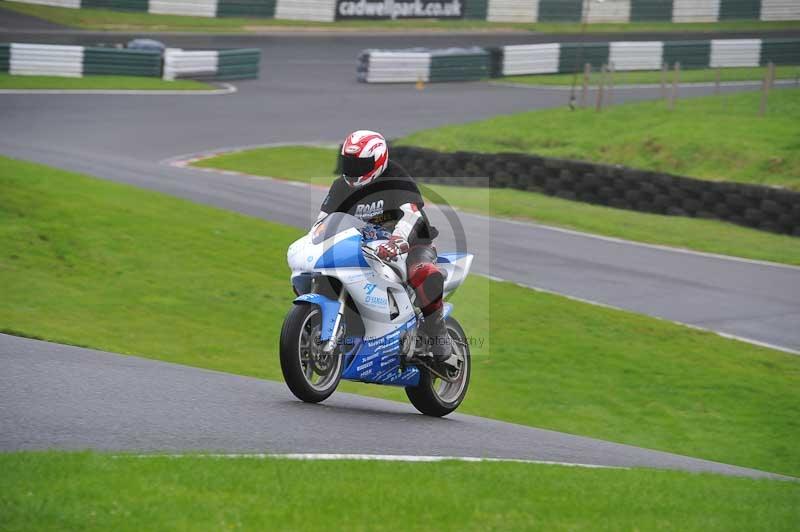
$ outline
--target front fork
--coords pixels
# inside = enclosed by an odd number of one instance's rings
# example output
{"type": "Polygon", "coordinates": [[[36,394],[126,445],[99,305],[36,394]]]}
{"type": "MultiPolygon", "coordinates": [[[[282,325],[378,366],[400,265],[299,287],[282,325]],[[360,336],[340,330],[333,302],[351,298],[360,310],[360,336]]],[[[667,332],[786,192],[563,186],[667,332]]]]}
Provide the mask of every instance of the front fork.
{"type": "Polygon", "coordinates": [[[340,328],[342,324],[345,308],[345,304],[347,296],[347,292],[342,285],[342,288],[338,298],[339,308],[334,323],[329,340],[325,344],[322,349],[324,354],[331,354],[335,349],[340,337],[340,328]]]}

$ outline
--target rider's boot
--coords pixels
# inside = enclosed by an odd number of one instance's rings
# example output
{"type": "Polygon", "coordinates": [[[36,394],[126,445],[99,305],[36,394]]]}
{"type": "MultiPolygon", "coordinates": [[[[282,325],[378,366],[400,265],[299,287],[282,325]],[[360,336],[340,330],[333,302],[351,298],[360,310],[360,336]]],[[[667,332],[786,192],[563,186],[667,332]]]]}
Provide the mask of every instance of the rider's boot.
{"type": "Polygon", "coordinates": [[[436,362],[444,362],[449,358],[452,352],[451,338],[448,334],[443,313],[443,309],[439,308],[427,316],[424,317],[424,321],[421,330],[426,336],[427,346],[433,355],[436,362]]]}

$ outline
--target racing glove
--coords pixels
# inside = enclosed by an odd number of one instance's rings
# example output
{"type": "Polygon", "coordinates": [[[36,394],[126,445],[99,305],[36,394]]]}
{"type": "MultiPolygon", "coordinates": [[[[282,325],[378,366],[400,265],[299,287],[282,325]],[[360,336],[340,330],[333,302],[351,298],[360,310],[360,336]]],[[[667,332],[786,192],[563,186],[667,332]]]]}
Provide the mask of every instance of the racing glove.
{"type": "Polygon", "coordinates": [[[380,245],[377,249],[377,254],[380,259],[386,261],[393,261],[397,260],[398,255],[403,254],[408,252],[410,247],[406,239],[400,236],[392,235],[387,242],[380,245]]]}

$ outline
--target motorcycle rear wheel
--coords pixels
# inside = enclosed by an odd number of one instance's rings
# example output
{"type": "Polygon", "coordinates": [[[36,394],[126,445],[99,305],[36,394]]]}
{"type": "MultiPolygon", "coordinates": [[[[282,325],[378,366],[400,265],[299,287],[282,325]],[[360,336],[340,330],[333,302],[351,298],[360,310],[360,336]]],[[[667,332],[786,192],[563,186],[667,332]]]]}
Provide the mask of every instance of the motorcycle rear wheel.
{"type": "Polygon", "coordinates": [[[316,305],[294,305],[287,316],[282,327],[280,342],[280,362],[284,379],[291,392],[300,400],[311,403],[317,403],[326,399],[335,391],[341,378],[343,367],[343,360],[338,348],[330,354],[323,354],[322,349],[323,344],[319,339],[322,314],[316,305]]]}
{"type": "Polygon", "coordinates": [[[459,323],[453,317],[448,317],[446,323],[447,329],[453,344],[453,352],[462,361],[462,365],[458,372],[455,383],[450,383],[439,378],[427,368],[420,366],[420,380],[417,386],[405,388],[407,397],[416,409],[426,415],[436,417],[443,417],[456,410],[463,400],[468,390],[471,373],[471,359],[468,339],[459,323]]]}

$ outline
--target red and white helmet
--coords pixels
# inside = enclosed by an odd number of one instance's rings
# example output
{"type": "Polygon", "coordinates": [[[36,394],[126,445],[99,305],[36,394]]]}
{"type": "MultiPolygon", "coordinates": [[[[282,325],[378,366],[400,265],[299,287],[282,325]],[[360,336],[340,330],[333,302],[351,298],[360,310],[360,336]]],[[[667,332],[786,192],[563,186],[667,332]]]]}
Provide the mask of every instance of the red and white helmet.
{"type": "Polygon", "coordinates": [[[359,130],[348,135],[343,144],[341,152],[342,160],[342,176],[346,183],[352,187],[361,187],[371,182],[384,172],[388,164],[388,151],[387,144],[383,136],[379,133],[367,130],[359,130]]]}

